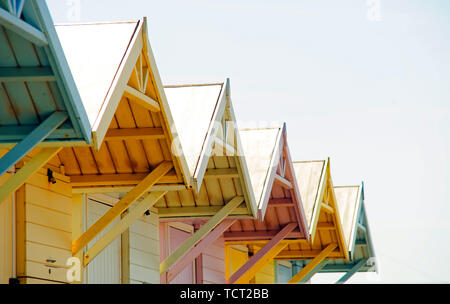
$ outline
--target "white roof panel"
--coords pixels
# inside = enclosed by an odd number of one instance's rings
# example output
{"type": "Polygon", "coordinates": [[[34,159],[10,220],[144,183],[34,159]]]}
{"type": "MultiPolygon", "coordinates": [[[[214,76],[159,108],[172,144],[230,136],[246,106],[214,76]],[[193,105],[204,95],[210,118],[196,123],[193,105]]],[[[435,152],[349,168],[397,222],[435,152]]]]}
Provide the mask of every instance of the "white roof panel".
{"type": "Polygon", "coordinates": [[[56,29],[66,57],[73,75],[84,105],[86,109],[91,126],[93,126],[96,120],[120,65],[135,31],[138,22],[119,22],[115,23],[102,23],[58,25],[56,29]]]}

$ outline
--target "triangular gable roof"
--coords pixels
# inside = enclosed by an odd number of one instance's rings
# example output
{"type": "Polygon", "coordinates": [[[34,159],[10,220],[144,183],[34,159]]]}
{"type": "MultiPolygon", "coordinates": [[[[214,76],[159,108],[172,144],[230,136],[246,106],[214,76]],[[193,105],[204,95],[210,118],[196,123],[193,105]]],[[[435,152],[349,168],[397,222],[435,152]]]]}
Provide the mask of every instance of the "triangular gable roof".
{"type": "Polygon", "coordinates": [[[315,161],[293,162],[294,170],[299,187],[303,205],[308,223],[311,242],[311,249],[317,246],[322,247],[327,244],[337,241],[339,252],[329,256],[335,258],[343,257],[348,260],[348,253],[347,244],[344,238],[342,225],[339,213],[340,211],[336,199],[330,173],[330,165],[329,160],[323,161],[315,161]],[[324,225],[332,225],[333,229],[323,227],[319,227],[319,222],[324,225]]]}
{"type": "Polygon", "coordinates": [[[91,129],[77,89],[65,58],[48,9],[44,0],[36,1],[0,1],[0,146],[5,147],[11,147],[21,140],[55,112],[64,112],[68,114],[68,119],[36,146],[84,145],[89,144],[91,139],[91,129]]]}
{"type": "Polygon", "coordinates": [[[191,182],[195,193],[199,195],[206,184],[204,178],[208,170],[215,166],[213,159],[216,149],[232,150],[231,155],[224,153],[222,157],[226,157],[229,168],[236,167],[241,185],[238,189],[242,190],[246,205],[251,215],[256,216],[256,205],[245,158],[243,156],[241,140],[237,130],[236,119],[230,96],[230,89],[229,80],[223,83],[176,85],[164,87],[176,127],[179,131],[175,144],[180,145],[186,154],[191,182]],[[232,132],[230,139],[225,133],[228,129],[232,132]]]}
{"type": "Polygon", "coordinates": [[[371,258],[375,256],[373,249],[372,243],[364,207],[364,199],[363,184],[356,186],[341,186],[335,187],[336,196],[339,207],[341,219],[343,225],[344,237],[346,240],[351,259],[371,258]],[[356,249],[362,245],[365,244],[363,248],[356,249]]]}
{"type": "MultiPolygon", "coordinates": [[[[145,17],[143,21],[138,21],[61,25],[57,27],[69,64],[74,71],[74,76],[85,106],[88,110],[92,131],[94,150],[78,149],[62,151],[60,156],[68,168],[67,174],[73,176],[74,186],[80,186],[87,183],[82,175],[117,174],[111,179],[110,185],[134,185],[161,162],[167,160],[174,160],[176,178],[171,180],[162,180],[161,183],[189,183],[186,175],[188,171],[183,152],[176,146],[172,145],[172,139],[178,136],[165,95],[150,45],[147,39],[147,25],[145,17]],[[133,135],[118,136],[123,131],[119,129],[129,129],[133,135]],[[116,140],[110,144],[111,134],[115,134],[116,140]],[[143,132],[137,137],[136,129],[143,132]],[[129,174],[129,178],[122,174],[129,174]],[[72,163],[78,163],[78,167],[72,163]],[[144,175],[140,179],[139,174],[144,175]]],[[[100,186],[101,180],[94,180],[91,184],[100,186]]]]}
{"type": "MultiPolygon", "coordinates": [[[[165,86],[165,93],[176,125],[178,130],[178,139],[186,158],[190,176],[195,179],[198,175],[199,167],[208,159],[202,153],[209,136],[213,135],[208,133],[212,123],[219,115],[217,112],[221,111],[223,115],[223,109],[227,102],[224,98],[225,83],[213,83],[213,84],[189,85],[165,86]],[[219,109],[221,105],[222,109],[219,109]]],[[[201,179],[198,184],[201,185],[201,179]]]]}
{"type": "Polygon", "coordinates": [[[303,209],[286,138],[287,135],[285,123],[282,127],[276,127],[253,129],[239,129],[242,141],[244,153],[250,173],[250,177],[258,205],[258,218],[250,220],[244,219],[233,225],[225,235],[225,239],[232,242],[247,241],[250,245],[252,240],[259,244],[263,240],[269,240],[269,236],[290,223],[297,222],[298,226],[295,231],[286,237],[286,239],[300,239],[304,240],[309,238],[306,221],[303,209]]]}
{"type": "Polygon", "coordinates": [[[346,240],[350,257],[350,261],[346,261],[342,259],[336,259],[329,261],[319,272],[346,272],[351,270],[357,263],[363,259],[367,259],[367,262],[358,269],[358,272],[364,272],[377,271],[377,267],[375,259],[375,254],[372,242],[364,206],[364,193],[363,184],[356,186],[339,186],[335,187],[336,198],[339,206],[340,214],[343,224],[344,236],[346,240]]]}

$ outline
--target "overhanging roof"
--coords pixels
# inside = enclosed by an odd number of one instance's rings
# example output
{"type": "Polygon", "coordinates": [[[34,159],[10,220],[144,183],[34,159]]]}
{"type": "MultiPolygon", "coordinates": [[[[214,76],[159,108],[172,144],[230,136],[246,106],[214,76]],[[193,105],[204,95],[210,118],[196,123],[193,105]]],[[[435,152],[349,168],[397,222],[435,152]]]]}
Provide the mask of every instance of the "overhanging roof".
{"type": "Polygon", "coordinates": [[[79,95],[63,52],[45,1],[36,1],[0,1],[0,146],[10,148],[19,142],[40,125],[55,112],[60,112],[68,117],[57,128],[34,146],[56,146],[89,143],[91,138],[91,129],[79,95]]]}

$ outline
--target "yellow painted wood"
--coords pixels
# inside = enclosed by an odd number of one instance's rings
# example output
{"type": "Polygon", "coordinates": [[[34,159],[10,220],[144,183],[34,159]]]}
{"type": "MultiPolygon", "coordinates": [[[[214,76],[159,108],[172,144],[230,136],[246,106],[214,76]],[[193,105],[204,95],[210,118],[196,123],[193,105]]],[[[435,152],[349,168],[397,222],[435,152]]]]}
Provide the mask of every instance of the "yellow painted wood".
{"type": "Polygon", "coordinates": [[[204,178],[239,178],[239,174],[237,169],[235,168],[227,168],[223,169],[207,169],[206,173],[204,178]]]}
{"type": "Polygon", "coordinates": [[[126,128],[124,129],[109,129],[106,134],[105,139],[107,141],[121,141],[125,139],[129,140],[131,139],[140,140],[165,139],[164,130],[161,128],[126,128]]]}
{"type": "Polygon", "coordinates": [[[338,247],[338,245],[336,244],[330,244],[319,254],[310,262],[304,267],[294,276],[291,279],[288,283],[291,284],[297,283],[301,280],[311,271],[324,260],[328,257],[328,256],[334,249],[338,247]]]}
{"type": "Polygon", "coordinates": [[[324,203],[321,203],[321,207],[325,212],[329,214],[333,214],[334,212],[334,210],[331,206],[324,203]]]}
{"type": "Polygon", "coordinates": [[[160,274],[161,274],[169,270],[170,267],[174,265],[177,261],[193,247],[223,220],[236,208],[244,201],[244,197],[239,196],[232,199],[218,212],[211,218],[196,232],[187,240],[179,247],[168,256],[160,265],[160,274]]]}
{"type": "MultiPolygon", "coordinates": [[[[130,284],[130,232],[128,227],[126,230],[121,233],[121,256],[120,254],[121,262],[121,283],[124,284],[130,284]]],[[[127,209],[122,215],[121,214],[122,219],[129,213],[127,209]]]]}
{"type": "Polygon", "coordinates": [[[84,255],[83,263],[85,267],[105,248],[117,237],[126,230],[140,217],[158,201],[167,192],[152,192],[147,194],[144,199],[137,204],[134,209],[129,212],[122,218],[120,222],[115,225],[92,246],[88,249],[84,255]]]}
{"type": "Polygon", "coordinates": [[[35,155],[32,159],[25,163],[23,167],[20,169],[3,184],[0,188],[0,204],[12,193],[16,190],[22,185],[35,173],[51,159],[62,149],[59,147],[57,148],[47,148],[43,149],[35,155]]]}
{"type": "Polygon", "coordinates": [[[272,248],[265,256],[253,265],[253,267],[248,270],[245,274],[235,281],[235,284],[244,284],[248,282],[257,275],[258,272],[265,266],[272,261],[274,257],[278,255],[278,253],[282,251],[287,245],[286,243],[280,243],[272,248]]]}
{"type": "Polygon", "coordinates": [[[161,110],[157,101],[137,90],[128,85],[125,88],[124,95],[131,100],[136,103],[149,110],[154,112],[158,112],[161,111],[161,110]]]}
{"type": "MultiPolygon", "coordinates": [[[[76,239],[83,234],[83,214],[84,196],[81,194],[75,194],[72,198],[72,223],[71,221],[72,227],[72,241],[76,239]]],[[[81,263],[83,256],[83,252],[80,252],[73,256],[78,258],[81,263]]],[[[81,280],[83,280],[84,267],[81,267],[81,280]]],[[[75,280],[74,284],[80,284],[84,281],[76,282],[75,280]]]]}
{"type": "Polygon", "coordinates": [[[165,175],[173,166],[172,162],[163,162],[157,167],[143,180],[134,188],[129,192],[113,207],[72,244],[72,253],[76,254],[85,246],[97,235],[113,221],[147,191],[165,175]]]}

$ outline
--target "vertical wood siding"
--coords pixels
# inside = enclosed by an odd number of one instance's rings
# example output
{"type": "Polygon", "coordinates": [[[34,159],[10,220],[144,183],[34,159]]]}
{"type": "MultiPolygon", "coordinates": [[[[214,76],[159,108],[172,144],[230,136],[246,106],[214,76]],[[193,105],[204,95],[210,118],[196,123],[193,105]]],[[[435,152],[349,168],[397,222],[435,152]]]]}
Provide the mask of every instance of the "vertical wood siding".
{"type": "MultiPolygon", "coordinates": [[[[174,251],[180,246],[192,235],[188,232],[169,226],[168,230],[169,232],[169,250],[171,254],[174,251]]],[[[193,263],[189,265],[173,279],[170,283],[173,284],[195,284],[194,277],[194,267],[193,263]]]]}
{"type": "Polygon", "coordinates": [[[156,284],[160,283],[159,267],[160,261],[159,236],[159,230],[158,215],[152,211],[149,216],[144,216],[130,226],[129,235],[130,240],[129,244],[130,248],[130,283],[139,284],[147,283],[156,284]]]}
{"type": "MultiPolygon", "coordinates": [[[[117,238],[107,246],[87,267],[87,283],[92,284],[121,284],[121,266],[120,254],[121,246],[120,238],[117,238]]],[[[111,208],[110,206],[101,203],[95,200],[88,199],[87,206],[87,226],[89,227],[93,224],[111,208]]],[[[87,245],[89,247],[99,240],[109,229],[108,228],[104,230],[87,245]]],[[[117,223],[118,219],[113,222],[113,225],[117,223]]]]}
{"type": "Polygon", "coordinates": [[[225,254],[224,241],[222,237],[206,248],[202,255],[203,273],[203,284],[225,284],[225,254]]]}

